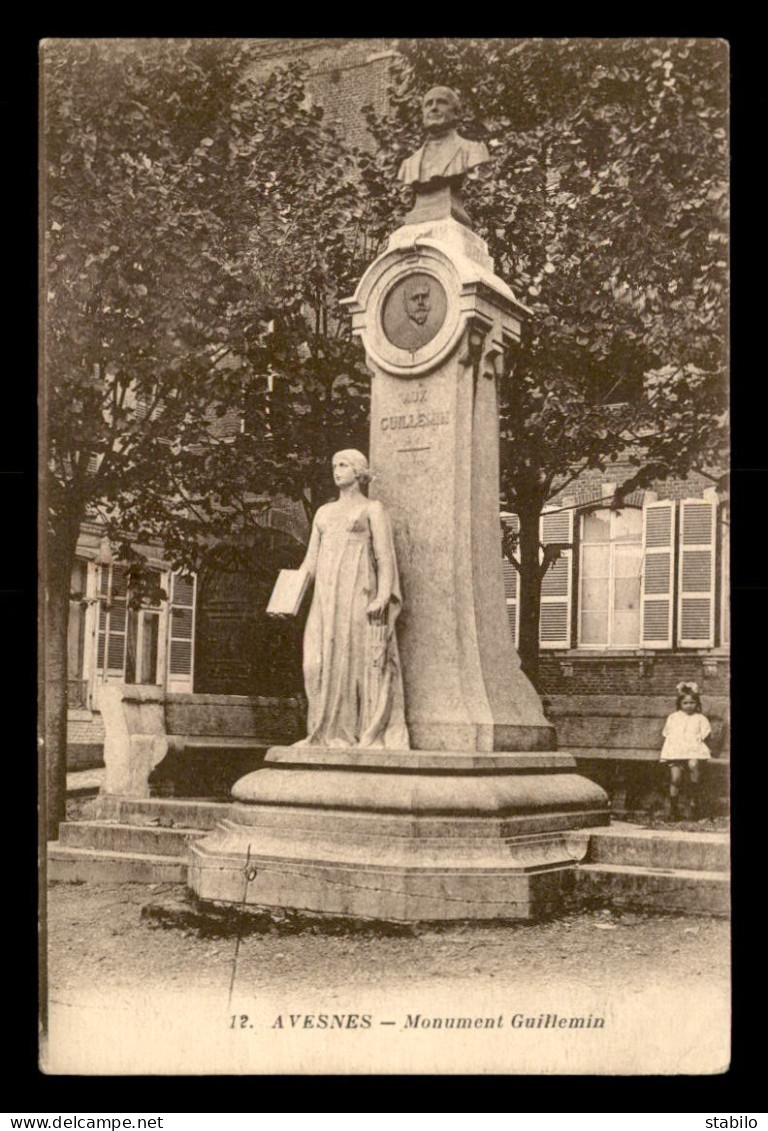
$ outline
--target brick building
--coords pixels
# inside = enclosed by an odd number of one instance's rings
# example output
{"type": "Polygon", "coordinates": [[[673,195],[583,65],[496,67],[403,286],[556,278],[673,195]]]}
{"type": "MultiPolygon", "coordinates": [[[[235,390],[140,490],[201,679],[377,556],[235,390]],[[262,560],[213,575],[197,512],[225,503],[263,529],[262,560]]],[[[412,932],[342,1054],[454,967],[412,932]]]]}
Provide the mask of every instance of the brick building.
{"type": "Polygon", "coordinates": [[[388,101],[389,63],[394,54],[394,41],[383,39],[347,39],[337,38],[293,39],[277,38],[257,41],[252,45],[253,63],[250,72],[257,78],[266,77],[275,65],[301,60],[308,69],[306,84],[309,100],[323,108],[324,120],[338,129],[348,143],[363,148],[370,148],[373,143],[360,108],[367,104],[373,106],[377,113],[385,113],[388,101]]]}

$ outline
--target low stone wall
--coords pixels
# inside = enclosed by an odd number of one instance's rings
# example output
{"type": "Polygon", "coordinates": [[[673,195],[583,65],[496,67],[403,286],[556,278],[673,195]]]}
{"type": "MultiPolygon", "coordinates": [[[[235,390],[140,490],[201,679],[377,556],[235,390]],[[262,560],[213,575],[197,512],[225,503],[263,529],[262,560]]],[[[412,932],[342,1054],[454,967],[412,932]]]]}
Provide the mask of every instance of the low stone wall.
{"type": "Polygon", "coordinates": [[[68,710],[67,731],[67,765],[69,770],[79,770],[103,765],[103,749],[105,733],[102,717],[99,713],[80,708],[68,710]]]}
{"type": "Polygon", "coordinates": [[[113,684],[102,689],[101,704],[106,733],[104,748],[105,777],[103,794],[139,798],[152,795],[227,798],[234,780],[260,765],[268,746],[294,742],[304,734],[306,711],[304,700],[204,694],[167,694],[159,687],[113,684]]]}
{"type": "Polygon", "coordinates": [[[68,743],[67,750],[67,771],[81,771],[89,769],[104,767],[103,753],[104,749],[102,741],[97,743],[68,743]]]}
{"type": "MultiPolygon", "coordinates": [[[[559,749],[569,750],[575,757],[580,771],[608,792],[614,812],[653,812],[663,810],[667,804],[669,771],[660,761],[663,724],[675,703],[666,695],[574,695],[545,695],[544,702],[547,715],[556,727],[559,749]]],[[[713,816],[728,812],[730,757],[729,702],[726,696],[705,692],[702,696],[702,708],[712,726],[712,759],[703,763],[700,792],[703,812],[713,816]]]]}
{"type": "Polygon", "coordinates": [[[165,698],[166,732],[170,735],[188,736],[251,737],[263,740],[268,744],[289,744],[301,738],[305,732],[306,706],[302,697],[281,698],[273,697],[211,694],[168,694],[165,698]]]}
{"type": "MultiPolygon", "coordinates": [[[[545,711],[557,730],[558,746],[575,752],[602,751],[608,756],[613,751],[616,758],[634,758],[638,760],[658,760],[663,740],[662,731],[666,718],[675,708],[674,698],[663,695],[557,694],[544,696],[545,711]]],[[[702,694],[702,709],[712,727],[712,755],[728,757],[730,749],[729,702],[727,696],[708,693],[706,689],[702,694]]]]}

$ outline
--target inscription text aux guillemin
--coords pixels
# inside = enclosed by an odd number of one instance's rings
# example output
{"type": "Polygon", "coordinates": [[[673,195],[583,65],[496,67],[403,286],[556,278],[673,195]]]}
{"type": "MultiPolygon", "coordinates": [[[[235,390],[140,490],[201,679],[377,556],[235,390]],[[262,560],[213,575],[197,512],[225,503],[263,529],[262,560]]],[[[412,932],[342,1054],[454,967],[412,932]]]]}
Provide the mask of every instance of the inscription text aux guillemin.
{"type": "Polygon", "coordinates": [[[380,426],[382,432],[417,428],[445,426],[450,423],[450,411],[436,411],[428,413],[423,412],[381,417],[380,426]]]}

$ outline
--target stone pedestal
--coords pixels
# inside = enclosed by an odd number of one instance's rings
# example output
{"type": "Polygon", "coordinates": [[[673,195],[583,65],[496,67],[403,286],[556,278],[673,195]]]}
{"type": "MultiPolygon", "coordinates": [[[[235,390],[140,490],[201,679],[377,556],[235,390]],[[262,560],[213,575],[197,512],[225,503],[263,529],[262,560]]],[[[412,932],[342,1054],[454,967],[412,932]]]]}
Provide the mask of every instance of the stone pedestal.
{"type": "Polygon", "coordinates": [[[574,772],[572,758],[555,752],[482,754],[469,752],[343,750],[309,747],[276,747],[267,752],[267,765],[236,783],[229,818],[207,837],[192,844],[188,882],[201,898],[217,901],[291,907],[344,916],[400,920],[527,919],[555,910],[588,846],[588,827],[607,821],[603,790],[574,772]]]}
{"type": "Polygon", "coordinates": [[[516,346],[527,311],[495,273],[484,242],[471,232],[449,193],[445,200],[422,201],[365,274],[349,304],[355,332],[361,336],[372,375],[370,461],[375,476],[370,493],[385,504],[392,523],[404,598],[397,629],[411,750],[330,749],[309,746],[271,748],[264,767],[235,784],[230,820],[191,849],[189,883],[202,899],[286,906],[336,914],[397,919],[529,918],[555,906],[587,846],[587,827],[608,823],[607,797],[600,788],[577,774],[571,756],[557,753],[554,730],[544,717],[537,694],[521,670],[507,621],[502,572],[499,493],[497,384],[516,346]]]}
{"type": "Polygon", "coordinates": [[[392,521],[404,598],[398,636],[402,659],[407,720],[412,745],[419,749],[520,750],[552,749],[555,737],[541,710],[539,698],[521,671],[506,617],[501,553],[497,379],[519,339],[525,311],[502,281],[495,277],[483,241],[452,217],[402,227],[391,240],[387,251],[366,273],[351,304],[354,328],[363,336],[372,373],[370,462],[376,476],[370,491],[386,505],[392,521]],[[426,344],[406,350],[387,337],[387,312],[413,276],[431,281],[436,300],[442,290],[447,298],[444,320],[426,344]]]}
{"type": "Polygon", "coordinates": [[[140,798],[149,797],[149,777],[152,770],[163,760],[169,748],[165,725],[165,694],[162,688],[154,686],[113,684],[104,684],[100,689],[99,705],[105,728],[104,756],[105,776],[101,794],[140,798]]]}

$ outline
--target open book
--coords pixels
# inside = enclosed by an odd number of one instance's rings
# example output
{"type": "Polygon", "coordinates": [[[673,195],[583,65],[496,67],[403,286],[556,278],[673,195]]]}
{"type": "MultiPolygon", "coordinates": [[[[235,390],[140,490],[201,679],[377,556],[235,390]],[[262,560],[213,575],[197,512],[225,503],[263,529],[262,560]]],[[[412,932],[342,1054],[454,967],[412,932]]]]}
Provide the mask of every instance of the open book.
{"type": "Polygon", "coordinates": [[[286,616],[293,616],[297,615],[309,586],[310,576],[306,571],[298,569],[285,569],[280,571],[272,592],[266,611],[267,615],[286,616]]]}

